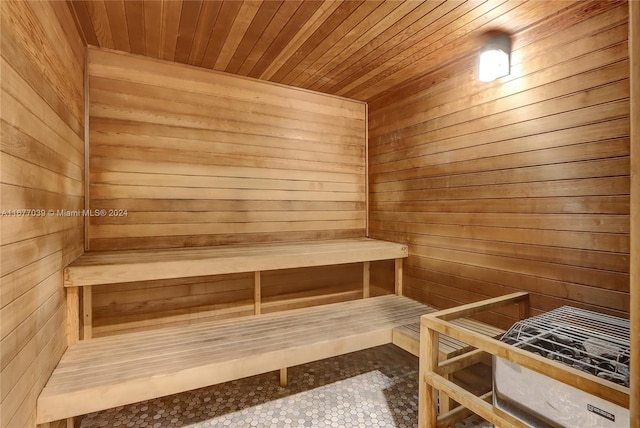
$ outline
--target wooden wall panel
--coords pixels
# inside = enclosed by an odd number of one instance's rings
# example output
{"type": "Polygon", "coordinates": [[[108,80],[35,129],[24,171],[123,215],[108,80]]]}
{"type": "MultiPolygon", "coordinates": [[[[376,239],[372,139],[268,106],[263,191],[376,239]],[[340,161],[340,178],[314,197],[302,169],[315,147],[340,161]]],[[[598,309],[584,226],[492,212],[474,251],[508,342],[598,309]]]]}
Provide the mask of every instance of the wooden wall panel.
{"type": "MultiPolygon", "coordinates": [[[[511,75],[491,83],[477,82],[476,49],[461,55],[404,87],[384,93],[369,103],[370,237],[409,243],[410,255],[405,266],[405,287],[407,294],[438,307],[447,307],[519,290],[531,291],[534,313],[569,304],[623,316],[629,313],[629,105],[628,6],[624,3],[563,2],[568,10],[543,20],[533,21],[512,35],[513,50],[511,75]]],[[[507,327],[512,321],[509,311],[490,315],[491,320],[507,327]]],[[[483,39],[477,38],[474,43],[479,48],[483,39]]]]}
{"type": "MultiPolygon", "coordinates": [[[[172,325],[180,325],[207,320],[228,318],[253,314],[254,273],[225,275],[106,285],[95,288],[93,295],[94,336],[99,337],[172,325]]],[[[262,272],[262,312],[266,313],[295,308],[362,298],[362,264],[348,264],[328,267],[318,267],[262,272]]],[[[394,261],[389,261],[371,262],[371,296],[394,294],[394,261]]]]}
{"type": "MultiPolygon", "coordinates": [[[[630,52],[631,108],[630,113],[631,119],[631,251],[630,281],[631,293],[630,315],[631,321],[631,370],[636,374],[640,369],[640,2],[629,2],[629,18],[630,32],[629,43],[630,52]]],[[[631,380],[630,419],[632,428],[640,428],[640,376],[633,376],[631,380]]]]}
{"type": "Polygon", "coordinates": [[[1,402],[0,427],[35,427],[36,399],[65,348],[65,296],[62,284],[62,268],[83,252],[83,223],[81,218],[58,216],[48,210],[79,210],[83,208],[84,176],[84,85],[85,49],[70,10],[65,2],[23,2],[3,1],[0,6],[1,26],[1,152],[0,204],[3,214],[1,219],[0,354],[1,402]],[[13,210],[42,210],[35,215],[17,215],[13,210]]]}
{"type": "MultiPolygon", "coordinates": [[[[94,251],[125,249],[183,247],[271,241],[364,237],[366,224],[365,155],[366,112],[364,103],[173,63],[92,48],[89,53],[90,97],[90,209],[127,210],[127,216],[103,216],[89,218],[89,250],[94,251]]],[[[94,297],[96,336],[143,329],[160,325],[189,323],[206,318],[228,317],[252,313],[253,276],[241,275],[134,284],[97,290],[94,297]]],[[[358,297],[362,268],[353,266],[341,268],[320,268],[263,274],[264,312],[358,297]]],[[[268,13],[262,8],[255,13],[268,13]]]]}
{"type": "Polygon", "coordinates": [[[197,246],[275,240],[320,239],[363,236],[365,228],[365,105],[359,102],[120,53],[90,49],[90,203],[92,209],[127,209],[126,217],[91,217],[89,228],[89,250],[197,246]]]}

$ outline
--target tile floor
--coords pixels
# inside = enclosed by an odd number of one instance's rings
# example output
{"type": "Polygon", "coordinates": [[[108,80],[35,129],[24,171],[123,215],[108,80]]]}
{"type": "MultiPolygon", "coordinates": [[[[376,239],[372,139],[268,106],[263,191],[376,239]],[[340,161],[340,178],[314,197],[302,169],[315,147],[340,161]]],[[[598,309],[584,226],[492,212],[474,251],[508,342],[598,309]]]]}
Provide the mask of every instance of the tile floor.
{"type": "MultiPolygon", "coordinates": [[[[417,358],[392,345],[388,345],[303,365],[289,368],[289,387],[280,389],[277,372],[269,373],[175,395],[86,415],[81,422],[81,428],[113,427],[186,428],[225,427],[294,428],[310,427],[317,428],[370,428],[417,427],[417,358]]],[[[457,425],[461,428],[491,426],[474,420],[469,420],[457,425]]]]}

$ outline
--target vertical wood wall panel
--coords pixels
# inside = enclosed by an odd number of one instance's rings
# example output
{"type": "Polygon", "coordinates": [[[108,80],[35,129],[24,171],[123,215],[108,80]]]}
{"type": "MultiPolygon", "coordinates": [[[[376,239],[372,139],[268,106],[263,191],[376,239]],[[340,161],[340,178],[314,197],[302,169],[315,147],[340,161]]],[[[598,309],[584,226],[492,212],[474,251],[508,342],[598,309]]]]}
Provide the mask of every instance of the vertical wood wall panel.
{"type": "Polygon", "coordinates": [[[1,163],[0,198],[2,215],[0,256],[1,260],[0,315],[1,406],[0,427],[35,427],[36,398],[65,350],[65,297],[62,282],[62,268],[83,252],[83,223],[80,217],[65,217],[54,215],[57,210],[79,210],[83,209],[84,175],[84,83],[85,49],[68,5],[63,2],[23,2],[3,1],[1,5],[1,120],[1,163]],[[45,216],[17,215],[12,211],[21,209],[44,210],[45,216]]]}
{"type": "MultiPolygon", "coordinates": [[[[476,49],[408,85],[383,94],[369,103],[370,237],[409,243],[410,255],[405,268],[406,294],[442,308],[519,290],[531,291],[534,313],[569,304],[628,317],[629,303],[629,76],[627,4],[611,3],[606,7],[590,8],[583,2],[565,3],[568,11],[544,20],[536,21],[513,35],[512,75],[491,83],[477,82],[476,49]]],[[[508,312],[492,314],[491,320],[506,326],[512,322],[508,312]]]]}
{"type": "MultiPolygon", "coordinates": [[[[174,63],[92,48],[89,52],[90,124],[89,148],[90,158],[90,209],[127,210],[127,215],[90,217],[89,224],[89,247],[91,251],[199,246],[272,241],[358,237],[366,233],[366,185],[365,172],[366,112],[364,103],[174,63]]],[[[104,287],[94,290],[95,334],[101,335],[252,313],[253,276],[233,275],[104,287]]],[[[358,297],[362,268],[354,266],[263,273],[264,312],[358,297]]]]}
{"type": "MultiPolygon", "coordinates": [[[[640,369],[640,2],[629,2],[630,45],[631,97],[631,197],[631,280],[630,284],[631,290],[631,370],[636,374],[640,369]]],[[[632,428],[640,428],[640,377],[634,375],[631,379],[630,419],[632,428]]]]}

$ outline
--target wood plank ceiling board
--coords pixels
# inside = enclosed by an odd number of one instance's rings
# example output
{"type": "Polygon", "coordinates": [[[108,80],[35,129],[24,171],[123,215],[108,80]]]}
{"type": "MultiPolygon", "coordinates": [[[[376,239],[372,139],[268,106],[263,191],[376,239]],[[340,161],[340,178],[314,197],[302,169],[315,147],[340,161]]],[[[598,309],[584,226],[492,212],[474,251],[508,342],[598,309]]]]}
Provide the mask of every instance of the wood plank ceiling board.
{"type": "MultiPolygon", "coordinates": [[[[114,47],[111,42],[111,46],[108,46],[108,42],[104,39],[99,41],[97,38],[97,33],[101,27],[101,24],[97,22],[92,22],[93,17],[89,11],[89,6],[93,5],[92,1],[85,3],[76,1],[74,7],[75,14],[80,24],[85,37],[89,44],[98,45],[105,47],[112,48],[114,47]]],[[[101,17],[106,18],[106,11],[102,12],[101,17]]],[[[108,21],[107,23],[107,29],[108,27],[108,21]]]]}
{"type": "MultiPolygon", "coordinates": [[[[443,2],[416,21],[405,28],[366,57],[360,60],[360,71],[345,69],[333,86],[326,86],[325,90],[343,93],[351,88],[354,83],[366,78],[375,70],[381,70],[390,60],[393,64],[395,55],[402,54],[401,49],[414,46],[417,41],[428,39],[425,35],[431,36],[435,30],[446,28],[442,20],[454,19],[473,9],[475,4],[471,3],[449,2],[443,2]]],[[[377,72],[372,75],[377,76],[377,72]]]]}
{"type": "Polygon", "coordinates": [[[225,70],[231,73],[237,73],[246,58],[259,37],[265,30],[284,1],[269,1],[262,4],[257,11],[243,36],[225,70]]]}
{"type": "Polygon", "coordinates": [[[111,28],[107,17],[105,3],[102,1],[96,1],[94,2],[89,2],[85,3],[95,31],[95,35],[98,41],[107,48],[115,48],[113,40],[113,36],[111,32],[111,28]]]}
{"type": "Polygon", "coordinates": [[[438,2],[420,3],[417,7],[414,2],[403,2],[397,10],[389,14],[379,23],[371,29],[370,34],[363,42],[353,44],[341,53],[337,59],[323,67],[318,75],[322,78],[308,79],[310,83],[309,89],[316,90],[321,90],[332,82],[337,81],[340,73],[351,68],[361,60],[364,56],[386,43],[406,26],[438,6],[438,2]],[[340,64],[339,68],[336,64],[340,64]]]}
{"type": "Polygon", "coordinates": [[[222,71],[226,71],[228,66],[245,34],[250,31],[250,27],[254,20],[261,6],[261,2],[251,1],[244,1],[237,14],[227,37],[223,45],[219,55],[212,69],[222,71]]]}
{"type": "Polygon", "coordinates": [[[382,24],[385,20],[390,21],[394,13],[402,13],[402,6],[414,7],[415,5],[405,2],[382,2],[380,6],[346,34],[341,43],[335,43],[331,45],[327,51],[317,57],[312,65],[300,73],[290,84],[299,87],[322,73],[321,69],[325,68],[328,65],[334,63],[339,55],[344,54],[344,58],[349,58],[348,52],[350,48],[360,46],[368,43],[366,38],[378,33],[378,26],[382,24]],[[327,61],[328,57],[332,59],[327,61]]]}
{"type": "Polygon", "coordinates": [[[129,52],[132,52],[128,34],[127,21],[127,11],[122,0],[116,1],[105,1],[104,3],[107,16],[113,38],[114,46],[115,49],[129,52]]]}
{"type": "Polygon", "coordinates": [[[304,4],[312,6],[311,11],[315,10],[314,2],[304,2],[301,0],[287,0],[282,3],[278,12],[269,23],[262,34],[254,43],[243,62],[237,73],[246,75],[254,69],[258,62],[275,43],[276,39],[285,26],[290,25],[295,26],[296,25],[293,19],[299,12],[300,8],[304,4]]]}
{"type": "Polygon", "coordinates": [[[219,12],[205,51],[204,57],[200,65],[206,68],[213,68],[214,65],[225,43],[236,17],[240,10],[242,3],[238,1],[236,2],[226,2],[222,4],[219,12]]]}
{"type": "Polygon", "coordinates": [[[175,61],[183,63],[186,63],[190,55],[191,49],[194,43],[194,38],[197,27],[198,19],[203,4],[202,0],[198,0],[196,1],[188,1],[183,3],[178,29],[178,34],[176,48],[175,61]]]}
{"type": "Polygon", "coordinates": [[[220,2],[206,1],[203,2],[200,10],[200,14],[196,17],[196,24],[195,33],[193,37],[193,43],[191,47],[188,59],[185,63],[194,64],[201,64],[206,50],[209,43],[209,39],[212,33],[222,5],[220,2]],[[201,15],[202,19],[198,19],[201,15]]]}
{"type": "Polygon", "coordinates": [[[162,2],[155,0],[144,0],[144,14],[145,30],[144,34],[145,38],[145,49],[146,55],[158,58],[160,57],[161,35],[162,26],[160,24],[162,17],[162,10],[163,6],[162,2]]]}
{"type": "Polygon", "coordinates": [[[306,71],[310,65],[314,63],[319,59],[324,63],[325,53],[333,47],[339,47],[349,43],[351,38],[357,33],[359,27],[364,23],[366,18],[379,9],[384,2],[376,1],[366,1],[366,7],[360,7],[346,19],[334,30],[329,32],[319,44],[304,58],[293,68],[289,72],[282,82],[286,84],[293,84],[297,75],[299,75],[301,70],[306,71]]]}
{"type": "Polygon", "coordinates": [[[323,3],[320,1],[303,1],[294,14],[278,34],[274,36],[272,42],[268,39],[263,43],[268,44],[268,48],[260,53],[260,58],[248,74],[251,77],[257,78],[261,77],[267,68],[269,68],[273,60],[280,55],[285,46],[287,46],[295,34],[293,30],[301,27],[324,6],[331,5],[330,3],[323,3]]]}
{"type": "Polygon", "coordinates": [[[142,0],[127,0],[125,3],[125,11],[127,22],[127,30],[132,54],[133,53],[143,55],[145,54],[145,39],[144,35],[145,31],[144,12],[143,4],[142,0]]]}
{"type": "MultiPolygon", "coordinates": [[[[361,11],[374,3],[370,2],[358,3],[356,2],[348,2],[340,4],[324,23],[317,28],[309,38],[307,38],[300,48],[296,51],[295,55],[291,58],[273,75],[273,79],[280,82],[286,83],[286,77],[293,68],[298,66],[316,47],[329,37],[340,32],[342,23],[351,18],[351,16],[358,15],[355,11],[361,11]]],[[[359,18],[356,16],[356,22],[359,18]]]]}
{"type": "Polygon", "coordinates": [[[182,7],[182,1],[176,1],[162,2],[162,14],[161,35],[160,58],[168,60],[173,60],[175,56],[175,51],[177,43],[178,30],[182,7]]]}
{"type": "MultiPolygon", "coordinates": [[[[73,0],[71,4],[89,44],[188,64],[352,98],[369,101],[398,88],[410,81],[433,72],[444,64],[468,57],[479,49],[484,31],[498,28],[513,33],[536,27],[537,23],[553,17],[568,7],[569,3],[560,1],[524,2],[519,0],[391,1],[387,0],[363,1],[330,1],[302,0],[286,1],[228,0],[212,1],[190,0],[164,1],[155,0],[105,1],[73,0]]],[[[590,8],[598,8],[598,2],[588,2],[590,8]]]]}
{"type": "Polygon", "coordinates": [[[256,77],[263,79],[270,80],[280,67],[286,63],[287,59],[294,55],[300,47],[325,21],[328,17],[332,16],[333,12],[339,7],[339,2],[324,2],[313,14],[309,19],[301,23],[297,32],[295,32],[296,28],[290,28],[294,31],[292,35],[287,37],[291,40],[278,51],[277,56],[270,63],[262,74],[256,77]]]}

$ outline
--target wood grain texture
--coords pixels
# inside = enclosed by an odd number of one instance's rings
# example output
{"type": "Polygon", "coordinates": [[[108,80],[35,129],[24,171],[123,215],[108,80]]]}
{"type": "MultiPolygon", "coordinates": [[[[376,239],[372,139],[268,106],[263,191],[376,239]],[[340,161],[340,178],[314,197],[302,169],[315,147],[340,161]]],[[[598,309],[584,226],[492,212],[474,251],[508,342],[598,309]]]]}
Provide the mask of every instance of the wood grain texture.
{"type": "Polygon", "coordinates": [[[90,189],[92,209],[128,209],[128,215],[91,218],[89,226],[89,249],[120,249],[145,248],[148,238],[155,238],[154,248],[212,245],[230,243],[229,236],[236,242],[256,242],[262,234],[279,235],[278,241],[293,240],[291,233],[314,233],[333,238],[363,235],[365,227],[365,163],[364,159],[365,129],[364,104],[347,100],[144,58],[92,49],[90,53],[90,189]],[[193,205],[200,202],[208,206],[204,211],[193,205]]]}
{"type": "MultiPolygon", "coordinates": [[[[631,369],[637,373],[640,367],[640,231],[640,2],[629,1],[629,20],[630,26],[629,47],[630,51],[631,99],[630,121],[631,125],[631,235],[630,264],[631,280],[630,284],[631,294],[630,312],[631,318],[631,369]]],[[[632,376],[631,381],[630,415],[631,427],[640,428],[640,380],[639,376],[632,376]]]]}
{"type": "Polygon", "coordinates": [[[322,359],[392,342],[392,328],[416,322],[421,315],[434,309],[398,295],[378,297],[258,316],[246,317],[242,319],[217,321],[190,326],[95,339],[69,348],[38,400],[38,422],[42,423],[171,394],[322,359]]]}
{"type": "MultiPolygon", "coordinates": [[[[90,85],[90,208],[128,211],[126,216],[91,217],[88,224],[89,247],[92,251],[194,247],[267,242],[352,238],[364,236],[366,223],[365,136],[366,127],[365,104],[355,101],[141,57],[90,49],[89,65],[90,85]]],[[[138,292],[144,302],[127,300],[128,291],[118,298],[95,289],[94,314],[96,336],[172,324],[179,324],[244,314],[250,291],[230,277],[229,283],[210,276],[186,283],[158,282],[138,292]]],[[[262,276],[263,312],[357,298],[353,292],[358,279],[349,274],[346,281],[331,276],[331,268],[319,268],[314,272],[320,280],[310,283],[304,270],[288,276],[288,283],[273,287],[267,271],[262,276]]],[[[183,4],[181,26],[194,21],[184,13],[194,14],[195,5],[183,4]]],[[[217,10],[218,15],[230,13],[230,3],[217,10]]],[[[265,7],[256,11],[256,16],[274,11],[265,7]]],[[[207,61],[207,46],[199,51],[207,61]]],[[[250,44],[239,39],[240,47],[250,44]]],[[[195,35],[205,30],[196,28],[195,35]]]]}
{"type": "Polygon", "coordinates": [[[407,247],[400,244],[364,238],[359,239],[327,240],[286,243],[277,243],[207,247],[202,248],[101,252],[86,253],[65,268],[64,275],[65,287],[73,287],[192,277],[298,268],[393,259],[407,257],[407,247]]]}
{"type": "MultiPolygon", "coordinates": [[[[513,33],[548,16],[552,16],[568,7],[565,2],[527,2],[516,0],[462,1],[337,1],[325,2],[312,0],[292,1],[223,0],[219,1],[107,1],[79,0],[72,3],[89,45],[120,50],[258,78],[363,100],[370,100],[393,88],[399,88],[416,77],[435,72],[443,64],[467,51],[479,48],[477,36],[490,29],[500,28],[513,33]]],[[[591,2],[585,9],[598,10],[606,9],[606,5],[591,2]]],[[[570,23],[576,16],[566,19],[570,23]]]]}
{"type": "MultiPolygon", "coordinates": [[[[71,291],[79,286],[95,295],[95,311],[85,307],[95,321],[95,333],[99,336],[165,325],[182,325],[207,319],[217,319],[243,315],[251,303],[255,313],[268,312],[354,299],[362,296],[363,280],[361,262],[365,261],[367,277],[369,262],[406,257],[407,247],[397,244],[366,239],[226,246],[208,248],[86,253],[65,269],[65,282],[71,291]],[[255,271],[255,280],[245,273],[255,271]],[[325,265],[337,265],[332,269],[321,268],[325,265]]],[[[390,281],[382,276],[375,281],[376,295],[387,294],[377,290],[388,288],[390,281]]]]}
{"type": "MultiPolygon", "coordinates": [[[[84,97],[83,76],[85,64],[85,47],[74,22],[72,11],[65,2],[23,2],[3,1],[0,6],[1,32],[0,66],[2,75],[0,119],[1,147],[0,208],[10,213],[1,219],[0,354],[0,407],[0,427],[36,427],[36,400],[67,346],[65,323],[66,306],[62,280],[63,267],[83,252],[83,228],[81,219],[51,216],[13,216],[11,210],[30,209],[34,210],[83,209],[84,97]]],[[[106,41],[109,36],[98,21],[96,38],[106,41]]],[[[91,8],[85,14],[89,17],[94,16],[95,9],[91,8]]]]}
{"type": "MultiPolygon", "coordinates": [[[[536,11],[521,16],[523,29],[512,32],[513,50],[511,75],[491,83],[479,83],[476,76],[475,50],[463,49],[454,43],[449,51],[461,53],[439,64],[439,70],[425,75],[408,85],[382,94],[369,102],[370,237],[408,243],[411,255],[405,262],[405,294],[442,308],[521,290],[530,291],[533,314],[567,304],[627,317],[629,313],[629,213],[629,99],[628,10],[627,3],[563,2],[565,10],[541,20],[536,11]]],[[[508,327],[518,314],[504,310],[484,315],[493,324],[508,327]]]]}

